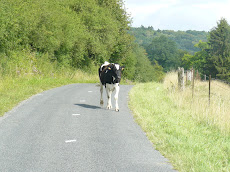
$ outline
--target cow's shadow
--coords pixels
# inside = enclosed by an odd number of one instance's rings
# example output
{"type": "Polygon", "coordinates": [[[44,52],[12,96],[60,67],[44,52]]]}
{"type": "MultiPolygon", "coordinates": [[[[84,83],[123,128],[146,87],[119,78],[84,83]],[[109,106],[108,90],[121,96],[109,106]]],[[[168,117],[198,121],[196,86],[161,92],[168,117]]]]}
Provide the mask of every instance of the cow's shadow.
{"type": "Polygon", "coordinates": [[[101,107],[92,105],[84,104],[73,104],[84,108],[91,109],[101,109],[101,107]]]}

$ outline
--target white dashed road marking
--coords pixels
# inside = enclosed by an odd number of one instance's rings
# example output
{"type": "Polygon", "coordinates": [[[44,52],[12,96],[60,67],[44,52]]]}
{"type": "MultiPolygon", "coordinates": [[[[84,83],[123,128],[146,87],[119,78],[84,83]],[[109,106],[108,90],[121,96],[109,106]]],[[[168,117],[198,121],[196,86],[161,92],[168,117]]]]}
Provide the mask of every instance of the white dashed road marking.
{"type": "Polygon", "coordinates": [[[81,103],[86,102],[86,100],[80,100],[81,103]]]}
{"type": "Polygon", "coordinates": [[[76,140],[66,140],[65,143],[77,142],[76,141],[76,140]]]}
{"type": "Polygon", "coordinates": [[[81,114],[72,114],[72,116],[79,116],[81,114]]]}
{"type": "Polygon", "coordinates": [[[92,93],[94,91],[88,91],[88,93],[92,93]]]}

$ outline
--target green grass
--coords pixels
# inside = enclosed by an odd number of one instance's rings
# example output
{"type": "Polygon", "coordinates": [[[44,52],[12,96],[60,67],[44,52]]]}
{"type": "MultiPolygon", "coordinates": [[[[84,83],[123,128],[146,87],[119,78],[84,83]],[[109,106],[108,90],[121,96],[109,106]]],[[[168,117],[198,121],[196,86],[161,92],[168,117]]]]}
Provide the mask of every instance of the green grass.
{"type": "MultiPolygon", "coordinates": [[[[74,73],[64,72],[58,73],[60,74],[54,73],[53,76],[48,75],[46,76],[38,75],[21,75],[17,77],[10,75],[11,76],[0,77],[0,117],[10,110],[22,101],[27,99],[33,95],[37,94],[46,90],[61,86],[70,84],[75,83],[99,83],[99,80],[97,72],[90,72],[96,74],[92,74],[84,72],[80,70],[79,70],[74,73]]],[[[122,84],[128,84],[132,83],[131,81],[124,79],[123,79],[121,83],[122,84]]]]}
{"type": "Polygon", "coordinates": [[[210,125],[206,120],[199,120],[192,115],[191,109],[187,109],[179,106],[177,104],[170,96],[168,90],[164,88],[163,84],[159,83],[148,83],[144,84],[136,84],[130,93],[130,100],[129,105],[133,112],[137,122],[146,133],[149,139],[162,154],[170,160],[175,169],[182,171],[208,172],[215,171],[217,172],[222,171],[230,172],[230,134],[228,133],[221,132],[220,128],[214,125],[210,125]]]}
{"type": "Polygon", "coordinates": [[[10,77],[6,77],[0,78],[0,117],[4,115],[4,113],[10,110],[22,101],[27,99],[33,95],[52,88],[58,87],[64,85],[75,83],[94,83],[98,82],[98,76],[96,75],[89,74],[79,71],[77,71],[74,75],[70,76],[66,75],[57,75],[52,77],[50,76],[32,76],[10,77]]]}

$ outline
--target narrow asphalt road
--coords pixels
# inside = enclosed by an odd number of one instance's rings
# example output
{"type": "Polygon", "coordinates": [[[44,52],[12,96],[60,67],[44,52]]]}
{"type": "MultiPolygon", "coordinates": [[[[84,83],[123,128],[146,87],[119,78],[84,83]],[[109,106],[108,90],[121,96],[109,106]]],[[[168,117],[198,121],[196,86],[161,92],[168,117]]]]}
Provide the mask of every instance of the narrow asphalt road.
{"type": "Polygon", "coordinates": [[[144,172],[174,171],[172,167],[162,155],[154,149],[142,130],[134,121],[133,117],[127,105],[128,93],[132,86],[121,86],[119,97],[120,112],[115,112],[114,107],[111,111],[100,107],[99,87],[94,84],[73,84],[53,89],[34,96],[19,105],[0,119],[0,172],[54,172],[58,171],[63,172],[116,172],[133,172],[137,171],[144,172]]]}

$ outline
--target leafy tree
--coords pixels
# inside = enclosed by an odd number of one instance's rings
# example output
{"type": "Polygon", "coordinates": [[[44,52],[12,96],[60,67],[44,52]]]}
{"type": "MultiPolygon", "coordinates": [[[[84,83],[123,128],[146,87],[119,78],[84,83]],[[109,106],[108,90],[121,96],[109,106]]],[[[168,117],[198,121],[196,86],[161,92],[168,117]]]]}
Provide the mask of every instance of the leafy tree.
{"type": "Polygon", "coordinates": [[[151,44],[153,38],[158,37],[162,35],[166,36],[170,39],[176,42],[178,49],[180,49],[188,52],[192,54],[193,54],[198,51],[199,51],[199,48],[193,46],[196,44],[201,40],[203,41],[207,41],[207,37],[208,33],[204,31],[195,31],[191,30],[185,31],[162,30],[154,30],[153,27],[149,27],[145,28],[143,25],[142,27],[136,28],[132,27],[129,33],[135,36],[136,40],[137,43],[147,49],[148,45],[151,44]]]}
{"type": "Polygon", "coordinates": [[[228,79],[230,75],[230,27],[226,20],[227,19],[222,18],[217,24],[217,27],[213,28],[210,32],[209,40],[210,50],[209,52],[211,57],[211,61],[212,61],[215,67],[217,76],[221,78],[222,79],[228,79]]]}
{"type": "Polygon", "coordinates": [[[153,66],[150,61],[146,55],[146,53],[145,49],[136,44],[133,47],[133,51],[135,56],[136,56],[137,61],[135,66],[136,72],[135,70],[134,80],[142,82],[157,81],[159,82],[162,81],[164,76],[163,67],[162,67],[155,61],[153,66]]]}
{"type": "Polygon", "coordinates": [[[208,63],[209,57],[208,51],[209,47],[209,45],[205,42],[200,41],[199,43],[195,45],[197,47],[201,50],[197,52],[193,55],[189,54],[190,53],[185,53],[183,57],[182,58],[182,65],[186,68],[184,69],[189,69],[193,67],[197,69],[199,69],[200,72],[204,73],[209,71],[211,66],[211,63],[208,63]]]}
{"type": "Polygon", "coordinates": [[[216,76],[220,78],[225,80],[229,79],[230,73],[230,27],[225,19],[221,19],[217,24],[217,27],[213,28],[209,33],[208,42],[204,42],[200,41],[199,43],[194,46],[200,49],[200,50],[193,55],[189,54],[185,54],[182,59],[182,63],[184,67],[188,69],[189,68],[193,67],[199,70],[201,73],[206,74],[211,74],[213,77],[216,76]]]}
{"type": "Polygon", "coordinates": [[[215,76],[216,70],[213,63],[212,63],[209,52],[210,52],[210,47],[208,43],[200,41],[199,43],[195,45],[196,47],[200,48],[200,51],[199,51],[194,54],[193,61],[193,65],[197,70],[198,68],[200,72],[204,74],[212,74],[210,75],[215,76]]]}
{"type": "Polygon", "coordinates": [[[157,61],[164,69],[166,71],[170,71],[168,70],[174,69],[178,67],[180,62],[179,61],[177,47],[175,42],[167,38],[166,36],[162,35],[162,36],[154,38],[152,41],[152,43],[148,46],[147,51],[148,54],[151,61],[153,62],[157,61]]]}
{"type": "Polygon", "coordinates": [[[186,69],[184,70],[188,70],[192,68],[194,63],[193,60],[193,58],[194,56],[188,53],[184,54],[184,55],[181,60],[182,60],[182,66],[186,69]]]}
{"type": "MultiPolygon", "coordinates": [[[[140,64],[150,64],[149,60],[138,49],[134,43],[134,37],[128,33],[131,21],[130,17],[123,8],[123,0],[41,0],[37,1],[19,0],[0,0],[0,73],[17,73],[14,71],[31,71],[32,69],[27,70],[24,68],[42,68],[41,64],[47,68],[46,72],[50,70],[51,74],[53,70],[66,69],[70,69],[74,70],[78,68],[89,71],[94,71],[102,63],[106,60],[111,62],[124,64],[126,67],[124,74],[125,78],[136,80],[136,73],[141,81],[147,81],[146,76],[156,72],[151,65],[145,76],[138,72],[136,67],[140,64]]],[[[148,28],[150,33],[153,28],[148,28]]],[[[149,81],[153,79],[153,78],[147,80],[149,81]]]]}

